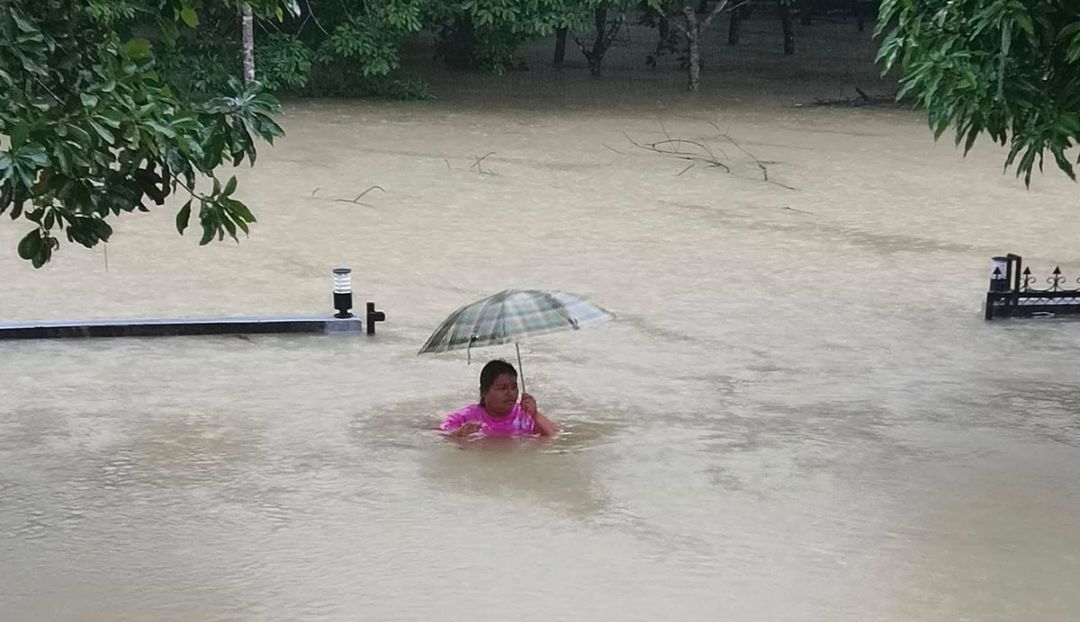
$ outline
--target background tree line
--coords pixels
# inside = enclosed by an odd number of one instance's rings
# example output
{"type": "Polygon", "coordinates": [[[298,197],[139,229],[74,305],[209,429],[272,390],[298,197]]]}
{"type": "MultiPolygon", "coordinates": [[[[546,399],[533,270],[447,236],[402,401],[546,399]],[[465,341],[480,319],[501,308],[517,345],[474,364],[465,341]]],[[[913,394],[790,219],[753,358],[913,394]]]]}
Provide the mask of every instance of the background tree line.
{"type": "MultiPolygon", "coordinates": [[[[739,18],[764,3],[721,0],[0,0],[0,213],[29,226],[18,245],[18,254],[38,268],[48,262],[63,238],[90,248],[109,240],[113,217],[162,205],[170,196],[181,196],[175,225],[182,234],[195,218],[204,244],[247,232],[255,217],[236,196],[236,178],[222,178],[222,170],[257,160],[257,141],[271,142],[283,132],[272,119],[280,104],[266,89],[314,93],[424,95],[425,87],[402,71],[402,52],[409,39],[425,31],[434,36],[439,58],[454,66],[500,71],[512,66],[516,49],[525,42],[554,35],[554,63],[561,63],[571,35],[594,73],[601,74],[603,58],[623,24],[630,19],[657,29],[657,54],[678,52],[692,91],[700,81],[700,41],[717,16],[729,14],[729,42],[737,41],[739,18]]],[[[1073,150],[1080,136],[1080,3],[1075,0],[882,0],[877,21],[882,71],[899,70],[901,94],[925,110],[935,137],[952,128],[965,153],[983,134],[1008,148],[1005,164],[1029,182],[1048,154],[1059,169],[1075,179],[1073,150]]],[[[766,1],[783,22],[785,51],[793,51],[791,20],[793,6],[805,20],[834,0],[766,1]]]]}

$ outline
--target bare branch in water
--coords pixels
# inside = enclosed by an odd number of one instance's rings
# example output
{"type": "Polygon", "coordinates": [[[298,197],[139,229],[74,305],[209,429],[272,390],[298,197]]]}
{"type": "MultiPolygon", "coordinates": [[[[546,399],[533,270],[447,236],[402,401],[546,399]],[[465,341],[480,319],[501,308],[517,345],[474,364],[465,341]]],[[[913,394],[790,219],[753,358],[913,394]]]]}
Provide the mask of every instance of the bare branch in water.
{"type": "Polygon", "coordinates": [[[374,207],[369,204],[361,202],[360,199],[373,190],[377,189],[385,193],[386,192],[382,187],[377,185],[373,185],[362,192],[353,199],[352,200],[344,199],[337,199],[334,201],[341,202],[345,202],[357,204],[362,205],[369,207],[374,207]]]}
{"type": "Polygon", "coordinates": [[[772,162],[762,160],[742,146],[741,144],[728,134],[722,131],[716,123],[709,121],[709,124],[713,126],[720,134],[724,138],[739,150],[754,161],[756,165],[762,173],[764,181],[791,190],[796,190],[796,188],[769,179],[767,164],[772,162]]]}
{"type": "Polygon", "coordinates": [[[470,168],[476,168],[478,173],[482,175],[486,174],[489,175],[495,175],[494,171],[486,171],[483,169],[482,162],[487,158],[497,153],[492,151],[487,153],[482,156],[477,156],[473,155],[474,160],[475,160],[474,164],[470,165],[470,168]]]}
{"type": "MultiPolygon", "coordinates": [[[[875,96],[867,93],[859,87],[854,87],[858,97],[843,96],[832,99],[826,99],[816,98],[812,104],[815,106],[841,106],[852,107],[875,106],[901,106],[905,104],[897,99],[895,95],[881,95],[875,96]]],[[[802,107],[808,104],[799,103],[795,107],[802,107]]]]}
{"type": "Polygon", "coordinates": [[[492,151],[485,154],[479,157],[474,155],[475,163],[470,167],[479,167],[483,160],[496,153],[492,151]]]}
{"type": "Polygon", "coordinates": [[[382,187],[377,185],[373,185],[365,190],[354,199],[354,202],[357,201],[371,191],[377,189],[384,193],[387,192],[382,187]]]}
{"type": "Polygon", "coordinates": [[[730,167],[718,159],[709,147],[699,142],[685,139],[670,139],[649,143],[640,143],[623,133],[630,143],[641,149],[697,163],[703,163],[715,167],[723,168],[726,172],[731,173],[730,167]],[[704,155],[699,155],[681,151],[677,148],[682,144],[692,145],[700,149],[704,155]],[[672,144],[676,145],[675,150],[667,147],[672,144]]]}
{"type": "MultiPolygon", "coordinates": [[[[681,176],[699,163],[723,169],[730,174],[732,170],[730,166],[716,154],[717,149],[727,161],[731,159],[723,149],[713,147],[705,137],[697,140],[671,136],[662,120],[658,118],[661,130],[666,138],[658,141],[642,143],[633,139],[626,132],[622,133],[632,145],[640,149],[689,161],[691,164],[678,172],[675,176],[681,176]]],[[[790,190],[797,190],[793,187],[770,179],[768,165],[776,162],[760,159],[743,146],[715,123],[707,121],[717,132],[719,137],[724,139],[753,161],[762,174],[763,181],[790,190]]],[[[619,152],[605,144],[604,146],[613,151],[619,152]]]]}
{"type": "Polygon", "coordinates": [[[667,131],[661,117],[660,119],[659,115],[657,119],[662,131],[667,139],[670,141],[671,140],[671,136],[670,135],[667,131]]]}

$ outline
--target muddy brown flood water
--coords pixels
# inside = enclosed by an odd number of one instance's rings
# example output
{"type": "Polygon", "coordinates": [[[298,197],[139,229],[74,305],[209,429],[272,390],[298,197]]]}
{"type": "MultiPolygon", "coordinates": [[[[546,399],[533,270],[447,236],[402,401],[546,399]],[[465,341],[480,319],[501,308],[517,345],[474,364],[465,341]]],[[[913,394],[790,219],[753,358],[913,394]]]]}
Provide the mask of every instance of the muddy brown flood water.
{"type": "MultiPolygon", "coordinates": [[[[851,94],[852,84],[888,92],[869,64],[873,49],[848,23],[815,26],[795,60],[775,55],[774,32],[749,20],[741,49],[713,51],[699,98],[680,94],[678,73],[628,68],[617,56],[601,82],[572,67],[560,73],[540,68],[547,48],[533,51],[534,71],[497,76],[434,75],[434,102],[290,101],[282,120],[289,136],[241,173],[241,192],[260,218],[250,239],[202,248],[172,231],[173,210],[121,218],[107,254],[67,246],[47,269],[35,271],[14,256],[24,224],[0,223],[0,320],[328,312],[330,268],[350,264],[359,301],[376,300],[389,318],[375,338],[281,337],[40,341],[0,344],[0,620],[1069,620],[1080,610],[1080,386],[1076,372],[1080,324],[1054,321],[985,323],[979,311],[991,255],[1015,251],[1037,270],[1080,274],[1078,187],[1050,169],[1028,189],[1000,168],[1003,152],[983,144],[965,159],[947,140],[935,145],[920,114],[894,107],[795,107],[796,102],[851,94]],[[524,343],[529,388],[566,433],[552,442],[481,443],[462,449],[430,431],[440,415],[472,398],[479,368],[458,355],[415,357],[428,332],[454,307],[506,287],[558,288],[584,295],[619,314],[617,323],[524,343]],[[667,135],[709,143],[731,173],[634,148],[667,135]],[[766,164],[771,184],[741,147],[766,164]],[[385,189],[348,202],[375,183],[385,189]]],[[[475,358],[513,355],[509,348],[473,352],[475,358]]]]}

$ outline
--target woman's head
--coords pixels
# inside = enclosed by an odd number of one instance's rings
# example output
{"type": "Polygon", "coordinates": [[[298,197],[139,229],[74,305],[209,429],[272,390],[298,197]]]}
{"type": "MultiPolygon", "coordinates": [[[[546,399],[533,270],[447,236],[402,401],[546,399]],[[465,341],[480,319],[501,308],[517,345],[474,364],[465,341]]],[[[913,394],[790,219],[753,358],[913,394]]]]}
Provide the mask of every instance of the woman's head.
{"type": "Polygon", "coordinates": [[[492,416],[504,416],[511,411],[518,398],[517,372],[512,365],[502,360],[492,360],[485,365],[480,374],[480,403],[492,416]]]}

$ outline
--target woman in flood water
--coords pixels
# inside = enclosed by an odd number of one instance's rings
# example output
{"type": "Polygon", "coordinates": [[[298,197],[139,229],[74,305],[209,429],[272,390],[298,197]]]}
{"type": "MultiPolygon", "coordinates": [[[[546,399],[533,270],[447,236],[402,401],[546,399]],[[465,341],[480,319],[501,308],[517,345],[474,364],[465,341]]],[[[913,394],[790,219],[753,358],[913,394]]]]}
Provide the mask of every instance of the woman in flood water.
{"type": "Polygon", "coordinates": [[[487,436],[554,436],[558,431],[559,427],[539,412],[534,398],[526,393],[521,395],[521,400],[518,404],[518,376],[514,366],[502,360],[492,360],[485,365],[480,374],[480,403],[469,405],[452,413],[440,424],[440,430],[456,437],[466,437],[477,433],[487,436]]]}

